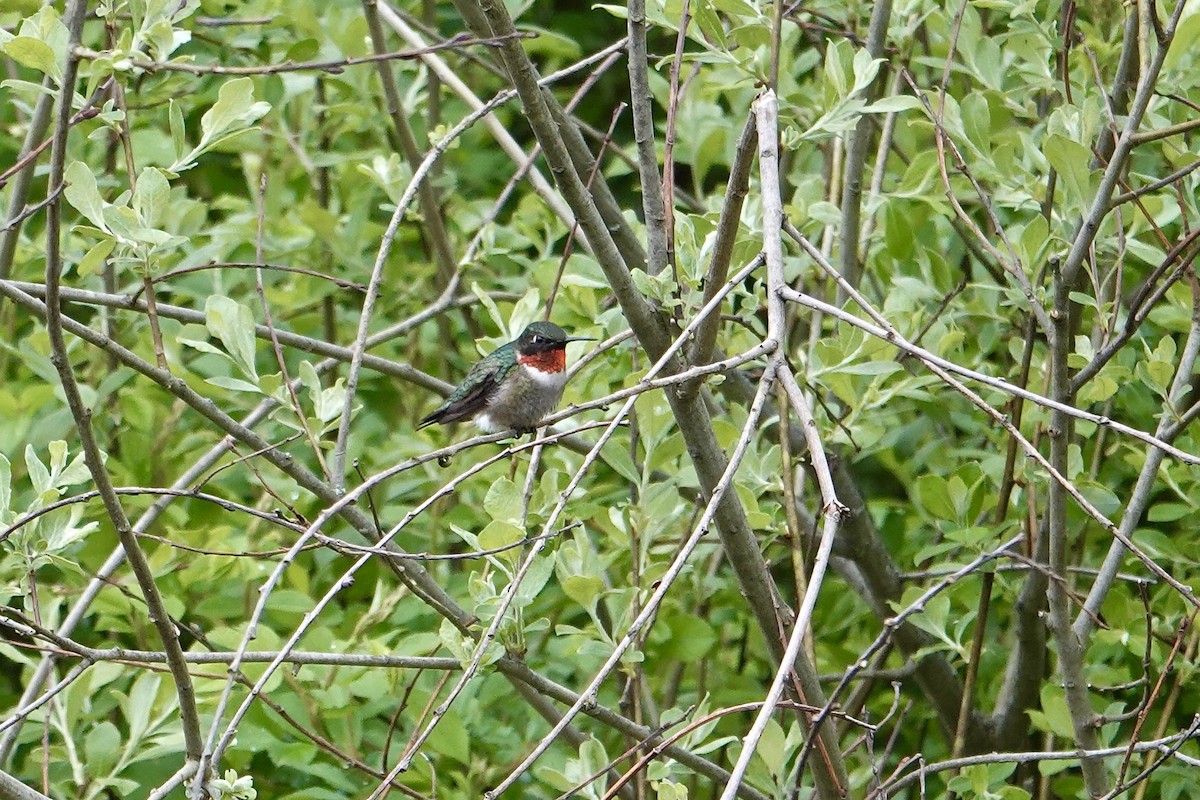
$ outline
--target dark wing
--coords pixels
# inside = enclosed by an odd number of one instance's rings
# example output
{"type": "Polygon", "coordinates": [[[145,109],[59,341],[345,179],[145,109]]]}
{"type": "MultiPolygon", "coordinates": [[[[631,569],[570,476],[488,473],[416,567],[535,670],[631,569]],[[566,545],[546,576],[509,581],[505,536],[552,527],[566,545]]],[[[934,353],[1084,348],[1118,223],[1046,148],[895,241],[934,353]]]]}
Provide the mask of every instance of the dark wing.
{"type": "Polygon", "coordinates": [[[486,374],[474,381],[468,380],[453,393],[444,404],[419,422],[418,429],[433,424],[446,424],[470,418],[485,408],[498,388],[498,383],[493,375],[486,374]]]}

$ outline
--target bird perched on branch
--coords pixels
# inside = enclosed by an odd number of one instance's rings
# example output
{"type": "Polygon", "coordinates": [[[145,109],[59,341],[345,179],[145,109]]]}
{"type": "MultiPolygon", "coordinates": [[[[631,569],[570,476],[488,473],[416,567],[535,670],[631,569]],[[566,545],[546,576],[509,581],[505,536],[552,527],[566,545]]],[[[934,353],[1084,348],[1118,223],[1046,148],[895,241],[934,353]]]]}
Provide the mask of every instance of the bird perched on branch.
{"type": "Polygon", "coordinates": [[[528,325],[518,338],[501,346],[474,365],[465,378],[440,407],[420,421],[418,429],[435,423],[443,424],[472,419],[483,431],[496,432],[512,429],[530,433],[558,406],[566,380],[566,344],[573,341],[590,341],[590,337],[573,337],[551,322],[539,321],[528,325]]]}

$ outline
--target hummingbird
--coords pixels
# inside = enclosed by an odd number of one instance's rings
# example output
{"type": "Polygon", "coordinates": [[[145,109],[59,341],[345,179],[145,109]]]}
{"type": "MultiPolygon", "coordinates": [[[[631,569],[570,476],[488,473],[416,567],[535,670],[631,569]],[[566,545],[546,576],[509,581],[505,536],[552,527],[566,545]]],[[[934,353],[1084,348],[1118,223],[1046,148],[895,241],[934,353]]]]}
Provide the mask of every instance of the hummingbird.
{"type": "Polygon", "coordinates": [[[473,419],[478,427],[489,433],[515,429],[524,433],[534,431],[541,420],[553,411],[560,401],[566,380],[566,344],[573,341],[591,341],[590,337],[572,337],[554,323],[539,320],[528,325],[518,338],[501,346],[475,364],[464,379],[441,406],[420,421],[418,429],[435,423],[443,424],[473,419]]]}

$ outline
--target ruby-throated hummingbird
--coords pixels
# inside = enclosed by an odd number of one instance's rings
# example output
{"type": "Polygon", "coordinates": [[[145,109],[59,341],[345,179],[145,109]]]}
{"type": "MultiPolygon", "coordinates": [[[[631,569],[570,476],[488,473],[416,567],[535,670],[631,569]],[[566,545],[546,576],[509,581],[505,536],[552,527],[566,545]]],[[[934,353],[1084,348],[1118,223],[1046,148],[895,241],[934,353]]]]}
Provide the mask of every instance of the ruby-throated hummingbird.
{"type": "Polygon", "coordinates": [[[559,403],[566,380],[566,344],[572,341],[591,341],[589,337],[571,337],[561,328],[549,322],[540,321],[529,324],[516,340],[506,343],[475,364],[462,382],[440,407],[420,421],[418,428],[437,423],[443,424],[471,419],[484,431],[495,432],[512,429],[530,433],[559,403]]]}

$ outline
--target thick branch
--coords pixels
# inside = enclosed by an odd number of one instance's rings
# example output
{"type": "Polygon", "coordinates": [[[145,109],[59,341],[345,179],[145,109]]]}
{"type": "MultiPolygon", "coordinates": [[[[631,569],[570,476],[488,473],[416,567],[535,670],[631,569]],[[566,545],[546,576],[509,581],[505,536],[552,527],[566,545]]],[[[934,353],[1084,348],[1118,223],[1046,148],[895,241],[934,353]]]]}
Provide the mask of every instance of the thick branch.
{"type": "Polygon", "coordinates": [[[22,783],[6,772],[0,771],[0,800],[51,800],[50,798],[22,783]]]}
{"type": "MultiPolygon", "coordinates": [[[[4,229],[0,233],[0,279],[5,279],[10,275],[13,259],[20,236],[21,226],[19,222],[23,213],[36,167],[36,160],[31,158],[17,174],[10,191],[4,229]]],[[[39,97],[29,121],[21,153],[22,160],[38,148],[49,126],[54,100],[52,89],[54,85],[53,79],[47,75],[42,82],[44,90],[39,97]]]]}
{"type": "MultiPolygon", "coordinates": [[[[418,191],[418,200],[422,218],[421,233],[435,260],[438,289],[444,289],[453,280],[456,270],[455,261],[436,188],[430,181],[421,181],[418,191]]],[[[380,58],[376,64],[385,97],[394,135],[393,148],[399,151],[413,170],[417,170],[422,160],[416,139],[408,120],[390,63],[380,58]]],[[[362,4],[373,46],[378,56],[387,54],[384,31],[378,13],[377,0],[363,0],[362,4]]]]}
{"type": "MultiPolygon", "coordinates": [[[[755,115],[750,114],[736,145],[725,196],[716,230],[710,263],[704,281],[704,302],[710,300],[725,281],[740,226],[742,208],[749,186],[749,178],[757,141],[755,115]]],[[[715,315],[705,320],[696,335],[689,358],[692,363],[704,363],[712,357],[721,318],[715,315]]]]}
{"type": "Polygon", "coordinates": [[[628,0],[628,70],[630,78],[631,104],[644,216],[647,233],[648,262],[646,271],[656,275],[667,264],[667,221],[657,157],[652,97],[649,89],[646,29],[645,0],[628,0]]]}
{"type": "MultiPolygon", "coordinates": [[[[593,245],[598,260],[633,331],[648,354],[656,361],[666,352],[672,341],[664,319],[649,305],[633,283],[613,237],[584,186],[561,135],[562,128],[551,111],[546,95],[537,85],[537,71],[518,42],[509,39],[498,48],[511,79],[521,98],[529,121],[563,193],[593,245]]],[[[760,547],[735,493],[724,494],[717,508],[716,521],[725,551],[775,659],[782,659],[784,647],[779,637],[780,623],[777,610],[785,608],[763,559],[760,547]]],[[[669,391],[667,396],[706,497],[718,485],[728,463],[715,437],[707,408],[700,395],[687,399],[669,391]]],[[[503,36],[515,31],[506,10],[492,0],[457,0],[456,6],[471,26],[503,36]]],[[[822,705],[820,687],[811,664],[803,656],[795,663],[804,692],[812,694],[805,701],[822,705]]],[[[667,366],[667,373],[676,372],[683,366],[676,360],[667,366]]],[[[784,613],[783,629],[790,630],[790,614],[784,613]]],[[[828,776],[830,785],[838,783],[836,777],[828,776]]]]}
{"type": "MultiPolygon", "coordinates": [[[[874,124],[868,115],[863,115],[850,135],[846,145],[845,164],[841,205],[841,273],[851,285],[857,287],[862,278],[862,269],[860,251],[862,182],[874,124]]],[[[867,34],[866,49],[873,59],[883,57],[892,4],[891,0],[877,0],[873,5],[867,34]]]]}
{"type": "MultiPolygon", "coordinates": [[[[1149,59],[1148,68],[1142,74],[1122,131],[1101,178],[1090,208],[1083,219],[1061,268],[1063,286],[1072,287],[1084,262],[1088,256],[1105,218],[1111,210],[1110,200],[1136,143],[1136,134],[1151,100],[1155,94],[1157,80],[1187,0],[1178,0],[1175,9],[1153,58],[1149,59]]],[[[1130,14],[1137,13],[1131,8],[1130,14]]],[[[1127,42],[1127,50],[1131,45],[1127,42]]]]}

